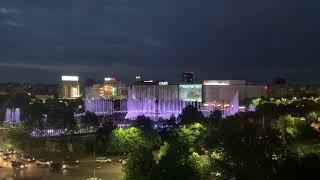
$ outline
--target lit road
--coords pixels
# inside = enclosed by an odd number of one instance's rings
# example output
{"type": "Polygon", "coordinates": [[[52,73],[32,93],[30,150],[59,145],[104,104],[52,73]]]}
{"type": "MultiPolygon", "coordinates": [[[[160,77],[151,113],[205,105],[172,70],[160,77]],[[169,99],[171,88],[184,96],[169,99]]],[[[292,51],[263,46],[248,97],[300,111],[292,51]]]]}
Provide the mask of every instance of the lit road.
{"type": "Polygon", "coordinates": [[[0,172],[0,180],[9,180],[13,179],[12,176],[16,180],[24,179],[31,180],[58,180],[56,179],[63,180],[85,180],[94,176],[94,171],[97,178],[100,178],[104,180],[115,180],[122,179],[123,175],[122,169],[122,165],[116,161],[112,163],[108,164],[101,164],[94,161],[86,162],[80,162],[78,168],[66,170],[62,170],[57,172],[52,171],[47,168],[41,168],[36,166],[35,163],[29,164],[28,168],[21,170],[14,170],[10,167],[6,167],[2,160],[0,164],[1,165],[0,172]]]}

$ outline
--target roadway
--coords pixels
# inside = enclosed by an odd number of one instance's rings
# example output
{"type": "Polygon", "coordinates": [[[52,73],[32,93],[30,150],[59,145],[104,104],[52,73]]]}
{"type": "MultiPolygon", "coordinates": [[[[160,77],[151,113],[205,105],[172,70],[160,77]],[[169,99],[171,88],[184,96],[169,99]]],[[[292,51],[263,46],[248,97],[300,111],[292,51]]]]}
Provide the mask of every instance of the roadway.
{"type": "Polygon", "coordinates": [[[122,165],[116,161],[114,161],[110,164],[106,164],[98,163],[93,160],[89,161],[79,161],[79,167],[74,169],[62,170],[56,172],[52,171],[48,168],[41,168],[36,166],[35,163],[31,163],[26,169],[17,170],[13,170],[7,162],[0,160],[0,180],[58,180],[56,179],[63,180],[85,180],[94,176],[94,171],[96,177],[105,180],[117,180],[122,179],[124,174],[122,170],[122,165]]]}

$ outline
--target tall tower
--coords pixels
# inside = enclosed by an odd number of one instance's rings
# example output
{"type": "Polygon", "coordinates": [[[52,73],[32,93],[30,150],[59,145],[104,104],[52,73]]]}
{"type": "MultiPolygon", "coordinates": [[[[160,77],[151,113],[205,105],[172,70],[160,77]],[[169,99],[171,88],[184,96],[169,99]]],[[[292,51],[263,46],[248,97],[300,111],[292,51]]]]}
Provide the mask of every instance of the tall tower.
{"type": "Polygon", "coordinates": [[[194,83],[194,73],[192,72],[184,72],[183,75],[183,82],[186,83],[194,83]]]}
{"type": "Polygon", "coordinates": [[[135,78],[136,82],[138,82],[142,81],[141,75],[139,73],[138,76],[137,74],[135,78]]]}

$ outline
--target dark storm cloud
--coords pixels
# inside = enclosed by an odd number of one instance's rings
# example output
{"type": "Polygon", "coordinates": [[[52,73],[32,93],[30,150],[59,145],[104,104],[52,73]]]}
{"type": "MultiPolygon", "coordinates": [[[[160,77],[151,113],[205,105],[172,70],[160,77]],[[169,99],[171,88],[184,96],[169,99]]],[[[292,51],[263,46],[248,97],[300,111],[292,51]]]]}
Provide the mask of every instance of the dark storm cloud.
{"type": "Polygon", "coordinates": [[[33,81],[54,80],[59,73],[66,72],[78,73],[81,75],[102,77],[108,73],[115,73],[125,80],[131,80],[136,73],[140,72],[149,78],[177,80],[181,77],[181,72],[187,70],[195,71],[199,78],[226,79],[246,79],[256,81],[270,79],[275,76],[285,76],[292,80],[302,81],[306,79],[314,81],[320,80],[314,74],[320,64],[319,59],[320,25],[317,21],[320,17],[320,2],[313,0],[306,1],[290,0],[263,0],[259,1],[237,0],[160,0],[99,0],[95,1],[81,0],[57,0],[53,1],[45,0],[40,1],[36,0],[21,1],[15,0],[0,0],[0,80],[4,81],[15,77],[17,70],[33,81]],[[40,69],[43,75],[40,80],[37,75],[33,75],[34,69],[40,69]]]}

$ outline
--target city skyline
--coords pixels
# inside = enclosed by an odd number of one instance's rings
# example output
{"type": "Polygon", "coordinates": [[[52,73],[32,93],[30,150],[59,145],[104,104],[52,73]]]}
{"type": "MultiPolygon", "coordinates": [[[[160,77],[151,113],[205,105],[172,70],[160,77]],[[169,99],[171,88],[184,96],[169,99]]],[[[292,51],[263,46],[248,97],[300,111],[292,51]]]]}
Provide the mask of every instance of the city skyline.
{"type": "Polygon", "coordinates": [[[240,2],[233,0],[229,2],[205,0],[200,3],[192,0],[187,0],[182,3],[171,1],[105,1],[91,2],[82,0],[54,1],[36,1],[20,2],[12,0],[0,0],[0,32],[1,36],[0,47],[0,82],[14,81],[25,82],[57,82],[61,74],[75,74],[85,78],[103,77],[112,73],[124,82],[133,82],[135,74],[141,74],[147,79],[164,79],[175,82],[181,80],[181,72],[188,71],[194,71],[197,79],[244,79],[255,82],[265,82],[279,76],[294,82],[313,83],[320,81],[319,77],[313,76],[320,64],[317,43],[320,39],[318,32],[320,26],[317,22],[319,15],[319,2],[311,1],[301,4],[298,0],[280,2],[276,0],[255,2],[245,1],[240,2]]]}
{"type": "Polygon", "coordinates": [[[95,0],[0,0],[0,179],[93,180],[120,179],[124,180],[221,179],[315,179],[319,176],[320,164],[320,78],[317,74],[320,64],[320,22],[320,0],[280,0],[95,0]]]}

